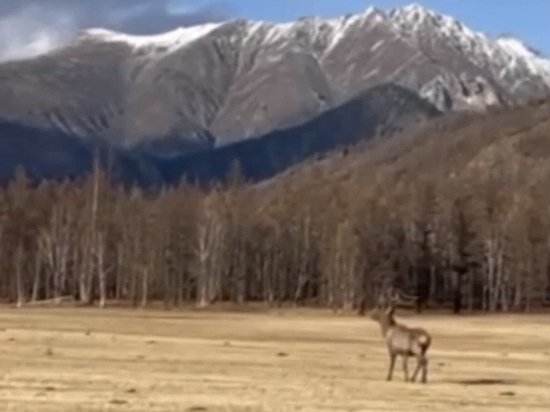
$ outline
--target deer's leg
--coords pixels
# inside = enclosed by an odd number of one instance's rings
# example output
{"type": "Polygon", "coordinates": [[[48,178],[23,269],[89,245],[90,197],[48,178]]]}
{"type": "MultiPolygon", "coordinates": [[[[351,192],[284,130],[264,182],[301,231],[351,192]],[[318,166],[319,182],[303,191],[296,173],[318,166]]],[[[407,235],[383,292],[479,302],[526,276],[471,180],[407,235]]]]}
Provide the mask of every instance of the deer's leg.
{"type": "Polygon", "coordinates": [[[427,377],[428,369],[427,371],[428,365],[428,360],[424,355],[422,358],[422,383],[427,383],[427,377]]]}
{"type": "Polygon", "coordinates": [[[417,358],[417,365],[414,372],[411,380],[413,381],[411,382],[416,382],[416,379],[419,372],[422,366],[422,358],[423,357],[419,356],[417,358]]]}
{"type": "Polygon", "coordinates": [[[390,361],[389,368],[386,381],[391,381],[392,379],[393,372],[396,358],[396,355],[392,353],[390,353],[390,361]]]}
{"type": "Polygon", "coordinates": [[[403,355],[403,366],[404,378],[405,382],[407,382],[409,381],[408,362],[409,356],[407,355],[403,355]]]}

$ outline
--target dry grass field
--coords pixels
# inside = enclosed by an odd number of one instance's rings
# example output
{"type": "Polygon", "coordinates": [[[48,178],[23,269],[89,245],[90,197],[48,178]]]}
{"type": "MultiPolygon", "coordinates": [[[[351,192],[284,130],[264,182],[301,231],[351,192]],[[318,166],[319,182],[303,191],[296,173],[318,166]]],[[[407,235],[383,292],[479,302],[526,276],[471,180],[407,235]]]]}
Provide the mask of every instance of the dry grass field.
{"type": "Polygon", "coordinates": [[[377,325],[370,320],[351,316],[336,316],[317,311],[249,313],[135,311],[122,309],[13,309],[5,307],[0,310],[0,411],[72,411],[421,411],[548,411],[550,407],[550,316],[483,316],[458,318],[436,315],[419,317],[401,316],[404,323],[426,327],[433,335],[429,383],[425,385],[404,383],[400,362],[396,365],[395,382],[385,382],[387,358],[377,325]]]}

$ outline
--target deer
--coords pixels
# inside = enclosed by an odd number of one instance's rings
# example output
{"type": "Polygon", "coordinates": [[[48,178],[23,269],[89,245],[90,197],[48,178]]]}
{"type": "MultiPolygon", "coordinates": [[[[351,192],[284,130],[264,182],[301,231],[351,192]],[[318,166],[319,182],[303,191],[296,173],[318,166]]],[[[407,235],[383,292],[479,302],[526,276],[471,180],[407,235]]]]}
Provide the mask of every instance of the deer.
{"type": "Polygon", "coordinates": [[[386,304],[387,299],[380,295],[376,306],[370,313],[370,318],[378,322],[380,326],[383,338],[386,342],[389,354],[389,367],[386,380],[391,382],[396,359],[400,355],[403,361],[403,369],[405,382],[409,381],[408,361],[410,357],[415,357],[417,361],[417,365],[410,381],[415,382],[419,372],[422,371],[422,383],[427,383],[428,365],[427,352],[431,344],[432,339],[429,333],[425,330],[421,328],[411,328],[398,323],[394,317],[396,305],[400,299],[396,292],[390,299],[389,304],[386,304]]]}

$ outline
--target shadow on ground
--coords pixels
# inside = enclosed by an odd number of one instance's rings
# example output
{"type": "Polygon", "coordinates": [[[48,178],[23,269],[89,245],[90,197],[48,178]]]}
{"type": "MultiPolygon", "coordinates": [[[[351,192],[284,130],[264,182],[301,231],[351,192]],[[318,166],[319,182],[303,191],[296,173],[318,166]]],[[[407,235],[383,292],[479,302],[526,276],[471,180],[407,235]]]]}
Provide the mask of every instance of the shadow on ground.
{"type": "Polygon", "coordinates": [[[503,385],[518,385],[519,381],[508,379],[502,379],[482,378],[477,379],[468,379],[452,381],[454,383],[462,385],[473,386],[482,386],[503,385]]]}

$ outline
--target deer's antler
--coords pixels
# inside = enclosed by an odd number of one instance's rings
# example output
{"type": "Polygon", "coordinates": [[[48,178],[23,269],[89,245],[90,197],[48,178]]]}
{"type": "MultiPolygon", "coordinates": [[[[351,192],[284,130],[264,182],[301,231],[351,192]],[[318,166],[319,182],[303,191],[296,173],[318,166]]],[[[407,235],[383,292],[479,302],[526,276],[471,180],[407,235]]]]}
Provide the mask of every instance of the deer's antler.
{"type": "Polygon", "coordinates": [[[394,306],[400,303],[402,303],[399,292],[396,288],[392,287],[390,288],[389,288],[387,293],[388,295],[388,299],[390,303],[391,306],[394,306]]]}

